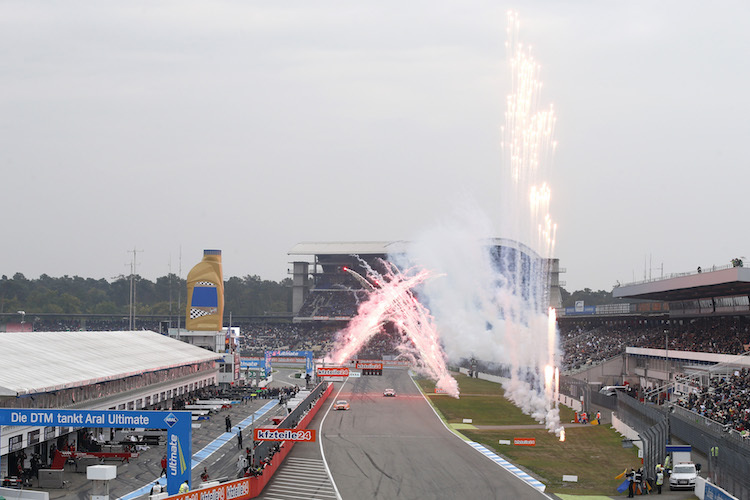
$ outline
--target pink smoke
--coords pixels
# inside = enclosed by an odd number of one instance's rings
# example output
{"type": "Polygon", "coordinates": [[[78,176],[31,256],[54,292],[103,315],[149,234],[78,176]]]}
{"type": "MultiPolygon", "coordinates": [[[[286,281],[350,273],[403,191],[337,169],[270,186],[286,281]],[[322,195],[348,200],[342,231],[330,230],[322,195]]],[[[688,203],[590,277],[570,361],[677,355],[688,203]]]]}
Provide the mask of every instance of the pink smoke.
{"type": "Polygon", "coordinates": [[[397,347],[401,357],[409,360],[416,371],[436,381],[437,388],[456,398],[459,396],[458,384],[448,371],[445,356],[434,321],[427,308],[416,299],[412,291],[417,286],[433,276],[430,271],[423,269],[412,269],[402,274],[393,263],[381,262],[387,270],[381,275],[370,269],[367,276],[363,277],[352,270],[346,270],[360,281],[369,290],[367,299],[360,304],[357,314],[345,329],[339,332],[335,341],[334,348],[329,357],[333,363],[342,364],[349,362],[388,321],[393,323],[400,341],[397,347]]]}

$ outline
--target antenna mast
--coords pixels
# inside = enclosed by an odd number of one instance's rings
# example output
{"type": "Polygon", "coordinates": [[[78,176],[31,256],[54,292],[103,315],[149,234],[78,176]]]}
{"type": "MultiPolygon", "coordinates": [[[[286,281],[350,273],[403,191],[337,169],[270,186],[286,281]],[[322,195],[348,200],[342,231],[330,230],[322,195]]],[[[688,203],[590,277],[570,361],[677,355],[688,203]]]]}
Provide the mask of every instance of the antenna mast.
{"type": "Polygon", "coordinates": [[[136,258],[137,253],[142,253],[143,250],[138,251],[135,246],[133,250],[128,252],[133,254],[131,265],[130,284],[129,319],[129,330],[131,331],[135,330],[136,324],[136,285],[135,276],[137,267],[136,258]]]}

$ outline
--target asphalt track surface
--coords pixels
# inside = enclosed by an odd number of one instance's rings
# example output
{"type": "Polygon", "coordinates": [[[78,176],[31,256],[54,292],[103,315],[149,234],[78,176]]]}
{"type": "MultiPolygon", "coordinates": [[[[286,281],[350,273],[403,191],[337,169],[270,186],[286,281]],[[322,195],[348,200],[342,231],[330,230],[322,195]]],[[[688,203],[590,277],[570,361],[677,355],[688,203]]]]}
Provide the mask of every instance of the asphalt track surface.
{"type": "MultiPolygon", "coordinates": [[[[447,429],[417,388],[405,369],[385,369],[383,375],[348,379],[342,383],[337,383],[333,394],[312,424],[312,428],[320,428],[318,444],[296,444],[288,459],[310,460],[325,459],[340,497],[345,500],[368,499],[509,499],[542,499],[551,497],[538,491],[476,451],[460,438],[447,429]],[[351,409],[347,411],[333,411],[330,407],[337,398],[349,400],[351,409]],[[397,394],[395,398],[382,396],[385,388],[394,388],[397,394]]],[[[320,476],[313,474],[310,466],[310,489],[299,492],[299,486],[308,482],[308,477],[298,473],[297,491],[293,494],[279,486],[286,467],[268,485],[261,498],[268,500],[287,498],[337,498],[320,476]]]]}

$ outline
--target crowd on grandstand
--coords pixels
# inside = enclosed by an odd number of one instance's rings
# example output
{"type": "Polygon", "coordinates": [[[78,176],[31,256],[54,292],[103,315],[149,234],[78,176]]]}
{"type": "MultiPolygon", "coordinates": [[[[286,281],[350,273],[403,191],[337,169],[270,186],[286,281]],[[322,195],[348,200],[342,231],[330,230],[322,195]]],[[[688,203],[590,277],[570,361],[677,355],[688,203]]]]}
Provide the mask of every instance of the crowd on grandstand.
{"type": "MultiPolygon", "coordinates": [[[[739,354],[750,350],[750,319],[739,316],[729,320],[720,318],[674,321],[638,321],[560,322],[560,339],[563,355],[563,370],[578,370],[622,354],[627,346],[663,349],[667,340],[669,349],[679,351],[694,351],[727,354],[739,354]]],[[[345,325],[311,321],[302,323],[280,322],[259,322],[245,321],[235,323],[240,329],[242,354],[248,356],[261,356],[264,351],[277,349],[308,350],[320,355],[330,351],[336,332],[345,325]]],[[[106,319],[65,319],[35,318],[32,327],[37,331],[102,331],[129,330],[128,318],[106,319]]],[[[372,355],[391,355],[397,353],[396,346],[399,341],[383,331],[373,337],[366,349],[372,355]]],[[[353,305],[357,302],[354,293],[337,291],[322,295],[330,313],[344,310],[341,304],[351,299],[353,305]],[[342,302],[330,301],[330,297],[338,297],[342,302]]],[[[137,319],[135,328],[160,332],[165,326],[160,320],[137,319]]]]}
{"type": "Polygon", "coordinates": [[[595,364],[623,353],[626,347],[637,347],[663,349],[668,345],[669,350],[705,352],[727,354],[740,354],[748,350],[750,342],[750,321],[742,317],[725,320],[719,318],[703,319],[696,321],[682,320],[669,323],[640,321],[608,322],[587,325],[580,323],[560,323],[560,336],[563,353],[563,370],[574,370],[595,364]]]}
{"type": "Polygon", "coordinates": [[[320,356],[330,350],[331,344],[336,331],[335,327],[320,324],[312,322],[306,323],[247,323],[239,325],[242,337],[240,348],[243,356],[263,356],[264,351],[281,349],[288,350],[299,350],[312,351],[316,356],[320,356]]]}
{"type": "Polygon", "coordinates": [[[699,394],[691,394],[686,398],[679,400],[677,404],[740,432],[745,436],[750,435],[750,371],[743,369],[736,374],[726,377],[712,379],[709,386],[704,388],[699,394]]]}

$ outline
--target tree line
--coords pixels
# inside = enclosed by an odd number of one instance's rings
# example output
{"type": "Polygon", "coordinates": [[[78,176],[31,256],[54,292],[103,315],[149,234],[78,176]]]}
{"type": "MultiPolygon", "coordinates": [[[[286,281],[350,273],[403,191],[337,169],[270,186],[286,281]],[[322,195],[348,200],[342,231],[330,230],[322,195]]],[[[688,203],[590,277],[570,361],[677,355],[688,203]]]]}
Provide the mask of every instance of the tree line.
{"type": "MultiPolygon", "coordinates": [[[[10,279],[4,274],[0,280],[0,313],[14,313],[21,310],[30,313],[128,315],[130,302],[131,276],[121,276],[112,280],[64,276],[56,278],[43,274],[37,279],[27,279],[22,273],[17,273],[10,279]]],[[[225,281],[225,314],[231,313],[237,316],[254,316],[291,313],[291,279],[287,278],[279,282],[262,279],[256,275],[241,277],[231,277],[225,281]]],[[[136,309],[139,315],[177,315],[184,311],[187,292],[186,280],[171,273],[152,281],[137,275],[133,276],[136,309]]],[[[574,307],[576,300],[583,300],[586,305],[612,304],[619,301],[612,298],[612,293],[602,290],[596,291],[586,288],[571,293],[561,288],[563,307],[574,307]]]]}
{"type": "MultiPolygon", "coordinates": [[[[112,280],[64,276],[56,278],[43,274],[37,279],[27,279],[22,273],[16,273],[11,279],[4,275],[0,278],[0,313],[15,313],[22,310],[27,313],[127,315],[129,311],[131,292],[131,276],[121,276],[112,280]]],[[[279,282],[264,280],[254,275],[242,277],[231,277],[225,281],[225,312],[238,316],[251,316],[271,314],[288,314],[291,310],[291,279],[287,278],[279,282]]],[[[138,315],[177,315],[186,308],[187,281],[171,273],[152,281],[137,275],[132,277],[135,288],[135,303],[138,315]]]]}

